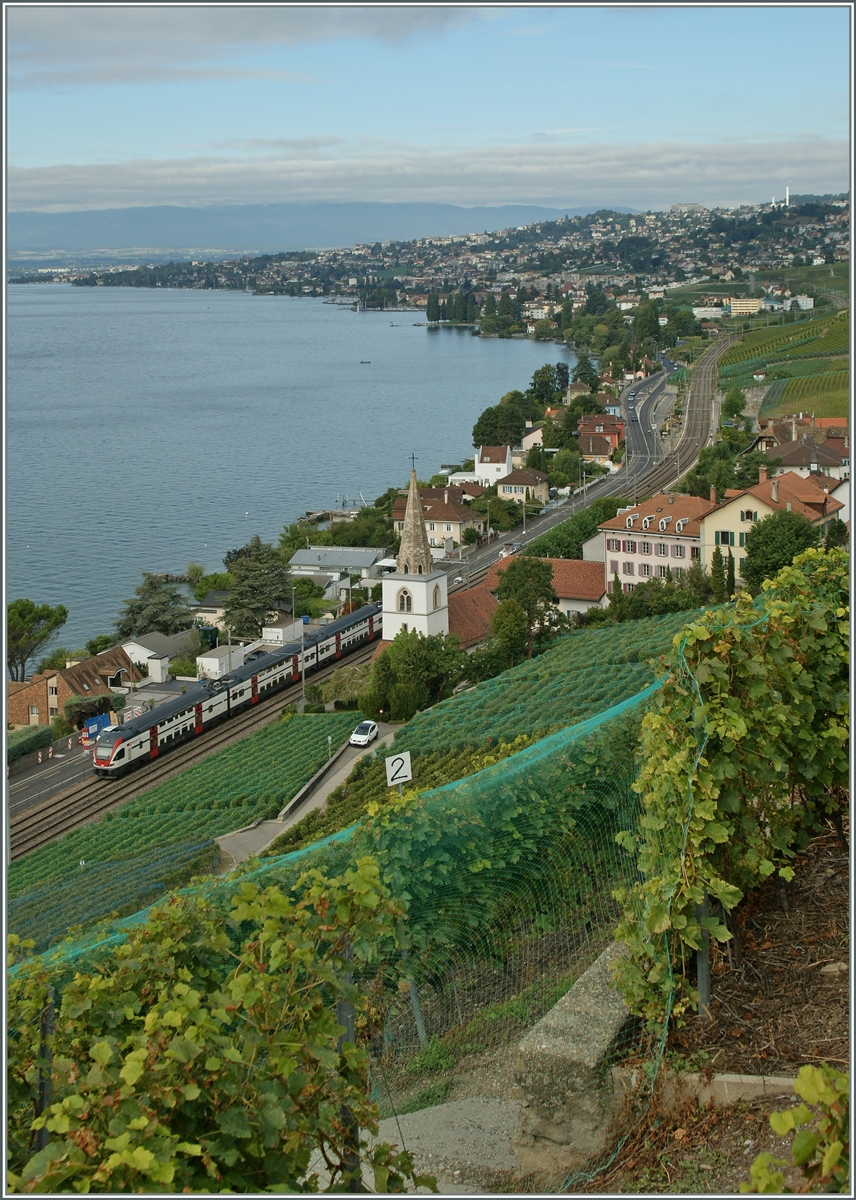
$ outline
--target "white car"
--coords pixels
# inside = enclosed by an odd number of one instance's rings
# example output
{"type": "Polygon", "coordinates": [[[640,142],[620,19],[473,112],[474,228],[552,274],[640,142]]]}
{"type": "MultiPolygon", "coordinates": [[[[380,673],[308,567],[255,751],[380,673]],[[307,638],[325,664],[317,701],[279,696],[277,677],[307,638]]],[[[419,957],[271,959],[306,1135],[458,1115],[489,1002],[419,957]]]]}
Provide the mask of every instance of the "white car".
{"type": "Polygon", "coordinates": [[[378,737],[379,730],[377,724],[367,720],[362,722],[354,731],[349,740],[351,745],[362,746],[367,746],[378,737]]]}

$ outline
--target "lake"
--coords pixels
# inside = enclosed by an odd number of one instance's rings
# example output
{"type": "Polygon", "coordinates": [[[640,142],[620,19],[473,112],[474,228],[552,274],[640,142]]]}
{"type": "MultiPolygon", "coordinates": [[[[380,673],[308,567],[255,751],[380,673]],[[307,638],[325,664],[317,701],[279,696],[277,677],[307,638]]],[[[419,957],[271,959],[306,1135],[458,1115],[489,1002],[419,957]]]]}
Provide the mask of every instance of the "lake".
{"type": "Polygon", "coordinates": [[[257,533],[274,542],[284,526],[311,510],[370,503],[390,485],[406,486],[413,452],[420,479],[471,455],[471,429],[481,410],[513,388],[526,388],[534,370],[547,362],[576,362],[573,353],[555,344],[473,337],[469,330],[428,330],[415,313],[359,313],[312,298],[257,297],[247,293],[164,289],[86,288],[45,284],[7,287],[7,598],[66,605],[70,616],[59,640],[70,648],[111,629],[144,570],[182,573],[191,560],[220,571],[224,553],[257,533]]]}

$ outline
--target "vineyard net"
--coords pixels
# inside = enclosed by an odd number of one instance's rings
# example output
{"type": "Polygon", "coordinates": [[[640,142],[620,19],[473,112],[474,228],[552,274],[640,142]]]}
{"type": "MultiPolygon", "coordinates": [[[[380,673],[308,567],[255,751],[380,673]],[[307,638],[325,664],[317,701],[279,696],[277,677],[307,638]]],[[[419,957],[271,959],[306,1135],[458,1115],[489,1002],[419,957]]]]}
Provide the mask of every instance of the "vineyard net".
{"type": "MultiPolygon", "coordinates": [[[[637,878],[632,858],[616,844],[616,834],[636,825],[637,735],[646,704],[659,685],[655,684],[619,705],[548,737],[462,781],[392,801],[373,816],[306,849],[248,865],[236,878],[291,888],[309,866],[336,875],[361,856],[374,855],[391,893],[406,904],[407,920],[357,981],[385,1016],[372,1046],[372,1081],[382,1118],[469,1096],[513,1100],[516,1044],[610,944],[620,911],[612,893],[637,878]]],[[[110,931],[61,945],[48,957],[73,970],[96,959],[147,917],[148,909],[115,923],[110,931]]],[[[183,893],[206,892],[226,910],[235,888],[235,877],[206,881],[183,893]]]]}

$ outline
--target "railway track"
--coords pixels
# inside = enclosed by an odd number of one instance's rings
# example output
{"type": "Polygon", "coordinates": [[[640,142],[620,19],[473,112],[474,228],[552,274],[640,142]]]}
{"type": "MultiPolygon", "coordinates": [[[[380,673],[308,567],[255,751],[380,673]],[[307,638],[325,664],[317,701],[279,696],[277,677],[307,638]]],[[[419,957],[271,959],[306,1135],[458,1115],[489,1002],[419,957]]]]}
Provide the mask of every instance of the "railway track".
{"type": "MultiPolygon", "coordinates": [[[[282,690],[245,712],[177,747],[157,759],[131,771],[128,776],[118,780],[92,776],[15,815],[11,822],[11,859],[15,861],[62,835],[98,819],[105,813],[120,806],[209,756],[258,730],[271,721],[283,706],[301,697],[301,686],[299,682],[282,690]]],[[[376,642],[348,655],[347,664],[369,661],[376,649],[376,642]]],[[[339,665],[340,661],[313,674],[313,682],[328,678],[339,665]]]]}

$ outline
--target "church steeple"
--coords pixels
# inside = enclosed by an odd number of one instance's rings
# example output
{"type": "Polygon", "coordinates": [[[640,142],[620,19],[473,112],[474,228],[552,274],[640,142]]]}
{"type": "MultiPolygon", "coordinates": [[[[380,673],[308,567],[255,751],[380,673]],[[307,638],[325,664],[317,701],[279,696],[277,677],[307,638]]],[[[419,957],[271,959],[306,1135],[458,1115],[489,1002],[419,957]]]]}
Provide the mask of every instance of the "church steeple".
{"type": "Polygon", "coordinates": [[[397,573],[411,575],[430,574],[435,570],[424,522],[421,501],[419,496],[416,472],[412,470],[399,553],[397,559],[397,573]]]}

